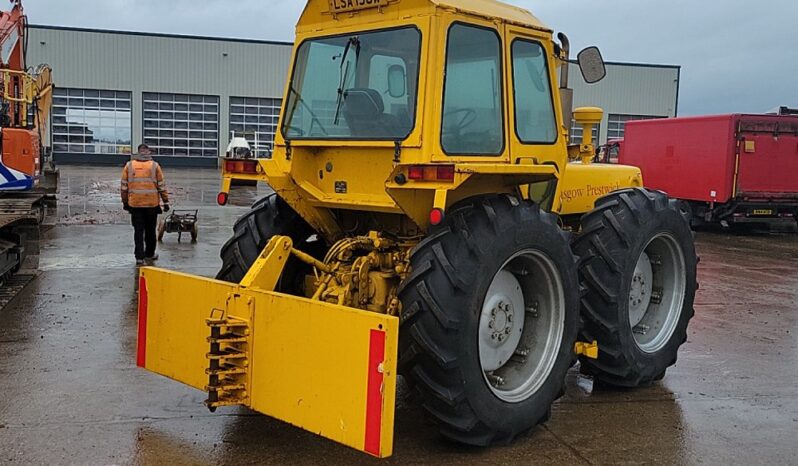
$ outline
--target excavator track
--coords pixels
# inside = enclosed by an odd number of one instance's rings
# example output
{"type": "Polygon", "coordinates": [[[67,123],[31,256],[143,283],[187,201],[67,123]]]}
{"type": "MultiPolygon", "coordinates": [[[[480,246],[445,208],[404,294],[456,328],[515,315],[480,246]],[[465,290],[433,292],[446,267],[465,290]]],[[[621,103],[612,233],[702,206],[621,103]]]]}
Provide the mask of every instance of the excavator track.
{"type": "Polygon", "coordinates": [[[0,194],[0,311],[34,278],[38,268],[39,258],[41,226],[46,212],[45,195],[36,193],[9,193],[0,194]]]}
{"type": "Polygon", "coordinates": [[[0,310],[2,310],[35,278],[35,274],[16,274],[11,277],[0,285],[0,310]]]}

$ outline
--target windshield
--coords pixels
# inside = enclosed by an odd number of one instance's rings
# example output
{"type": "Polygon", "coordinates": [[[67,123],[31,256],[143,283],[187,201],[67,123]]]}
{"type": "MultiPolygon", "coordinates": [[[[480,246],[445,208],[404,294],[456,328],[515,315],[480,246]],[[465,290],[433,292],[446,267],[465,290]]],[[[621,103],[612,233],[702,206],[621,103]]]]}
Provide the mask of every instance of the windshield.
{"type": "Polygon", "coordinates": [[[285,110],[282,132],[287,139],[404,140],[414,127],[421,34],[416,28],[396,29],[305,41],[299,48],[285,110]]]}

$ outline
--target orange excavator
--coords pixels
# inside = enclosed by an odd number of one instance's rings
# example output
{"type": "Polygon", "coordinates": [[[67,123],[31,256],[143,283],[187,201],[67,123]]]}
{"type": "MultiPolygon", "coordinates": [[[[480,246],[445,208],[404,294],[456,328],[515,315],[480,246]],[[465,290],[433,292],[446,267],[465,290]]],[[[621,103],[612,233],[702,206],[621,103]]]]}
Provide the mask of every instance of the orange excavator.
{"type": "Polygon", "coordinates": [[[52,101],[52,69],[47,65],[30,66],[26,63],[27,41],[27,18],[24,13],[21,0],[11,0],[11,11],[0,11],[0,282],[4,282],[21,269],[35,269],[38,264],[38,243],[40,226],[44,218],[49,189],[54,191],[57,186],[57,172],[44,157],[44,138],[52,101]]]}

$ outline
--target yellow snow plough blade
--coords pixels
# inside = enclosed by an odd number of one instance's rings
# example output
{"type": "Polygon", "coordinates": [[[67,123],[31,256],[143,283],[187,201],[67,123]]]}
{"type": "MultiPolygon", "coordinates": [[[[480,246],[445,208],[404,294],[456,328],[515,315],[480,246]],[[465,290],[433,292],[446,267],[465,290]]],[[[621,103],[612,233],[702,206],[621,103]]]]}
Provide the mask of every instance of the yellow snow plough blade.
{"type": "Polygon", "coordinates": [[[270,282],[253,280],[249,287],[155,268],[143,268],[140,279],[139,318],[137,364],[146,369],[208,392],[207,405],[212,411],[221,406],[242,405],[378,457],[387,457],[392,453],[399,318],[265,290],[252,285],[270,282]]]}

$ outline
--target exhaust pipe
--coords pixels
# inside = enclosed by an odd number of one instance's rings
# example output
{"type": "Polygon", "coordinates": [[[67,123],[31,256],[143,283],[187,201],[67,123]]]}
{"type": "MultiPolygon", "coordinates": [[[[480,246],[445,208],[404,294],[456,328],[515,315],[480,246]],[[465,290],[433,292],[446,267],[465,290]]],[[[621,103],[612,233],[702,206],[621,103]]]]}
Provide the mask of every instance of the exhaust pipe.
{"type": "Polygon", "coordinates": [[[570,41],[564,33],[560,32],[557,35],[564,60],[561,65],[560,74],[560,93],[563,123],[567,130],[569,135],[571,130],[573,106],[573,90],[568,87],[569,80],[570,52],[570,41]]]}

